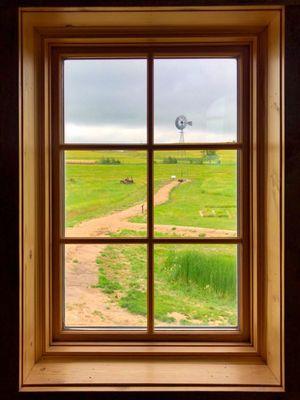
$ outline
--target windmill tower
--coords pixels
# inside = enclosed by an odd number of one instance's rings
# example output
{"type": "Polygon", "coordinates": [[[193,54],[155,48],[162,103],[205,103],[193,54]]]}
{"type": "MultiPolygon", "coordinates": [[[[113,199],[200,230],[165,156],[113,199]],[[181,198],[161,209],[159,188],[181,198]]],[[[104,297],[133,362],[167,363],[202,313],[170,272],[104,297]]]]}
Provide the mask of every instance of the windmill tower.
{"type": "MultiPolygon", "coordinates": [[[[181,115],[176,118],[175,123],[176,128],[179,130],[180,135],[179,140],[179,144],[185,144],[184,131],[187,125],[192,126],[192,121],[188,121],[186,117],[183,115],[181,115]]],[[[185,171],[184,170],[184,162],[186,158],[186,153],[185,149],[179,151],[180,155],[180,157],[182,160],[180,171],[180,176],[181,174],[179,181],[181,181],[181,182],[188,177],[188,172],[187,167],[185,171]]]]}

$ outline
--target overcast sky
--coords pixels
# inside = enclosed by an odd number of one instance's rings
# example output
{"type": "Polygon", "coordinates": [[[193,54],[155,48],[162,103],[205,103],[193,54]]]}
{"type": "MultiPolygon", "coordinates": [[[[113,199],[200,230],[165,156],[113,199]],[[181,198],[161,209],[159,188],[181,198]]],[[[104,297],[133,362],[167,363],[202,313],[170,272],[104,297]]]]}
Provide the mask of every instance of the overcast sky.
{"type": "MultiPolygon", "coordinates": [[[[65,109],[65,138],[66,142],[86,143],[90,142],[101,143],[146,143],[146,67],[146,60],[67,60],[64,67],[65,109]]],[[[155,142],[179,142],[179,133],[174,124],[176,117],[183,114],[194,124],[184,130],[186,142],[195,142],[232,141],[236,140],[237,118],[237,98],[236,93],[237,89],[236,60],[230,59],[156,59],[154,65],[154,94],[155,142]]]]}

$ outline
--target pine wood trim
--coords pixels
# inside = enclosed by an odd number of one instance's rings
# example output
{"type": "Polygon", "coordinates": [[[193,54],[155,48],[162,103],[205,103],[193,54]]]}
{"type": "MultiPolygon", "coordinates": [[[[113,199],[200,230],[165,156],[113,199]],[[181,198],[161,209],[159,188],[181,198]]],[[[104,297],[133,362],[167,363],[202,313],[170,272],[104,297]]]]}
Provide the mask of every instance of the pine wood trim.
{"type": "MultiPolygon", "coordinates": [[[[250,335],[249,329],[250,325],[250,289],[249,285],[251,270],[249,259],[249,234],[251,227],[249,216],[250,202],[249,171],[250,167],[249,158],[250,135],[249,124],[250,117],[249,96],[249,45],[203,45],[201,41],[196,44],[187,46],[181,49],[177,44],[160,47],[160,43],[149,47],[146,43],[143,47],[129,46],[118,47],[84,46],[51,46],[49,51],[51,59],[50,64],[51,71],[50,75],[52,82],[49,101],[52,106],[51,122],[52,122],[51,136],[53,145],[52,158],[53,162],[52,169],[50,197],[52,198],[52,217],[52,232],[53,264],[51,269],[52,279],[52,295],[49,300],[53,306],[52,311],[53,340],[58,341],[116,340],[121,341],[143,340],[156,341],[163,340],[167,341],[176,340],[249,341],[250,335]],[[63,82],[62,72],[64,59],[104,57],[110,56],[117,57],[121,55],[128,57],[134,57],[142,52],[147,60],[148,78],[147,105],[148,109],[147,126],[148,138],[147,143],[144,147],[147,152],[148,212],[148,231],[147,236],[144,240],[148,248],[148,280],[147,301],[148,317],[146,329],[106,328],[107,329],[64,328],[63,317],[63,252],[61,244],[67,240],[61,237],[64,231],[64,204],[63,151],[66,145],[63,139],[63,122],[62,118],[63,100],[62,92],[63,82]],[[237,155],[238,163],[237,169],[238,173],[237,213],[239,239],[231,238],[233,242],[237,244],[238,282],[238,327],[219,329],[215,328],[195,329],[154,329],[153,297],[154,293],[153,282],[153,248],[155,243],[172,243],[170,239],[158,241],[153,236],[153,151],[164,147],[154,144],[153,136],[153,57],[156,53],[167,57],[175,55],[197,57],[235,57],[237,61],[238,117],[237,143],[213,144],[218,150],[222,147],[238,149],[237,155]]],[[[174,243],[212,243],[211,239],[178,238],[174,243]]],[[[111,243],[140,243],[139,239],[112,238],[111,243]]],[[[89,238],[68,238],[68,243],[74,243],[78,240],[85,243],[89,243],[89,238]]],[[[202,148],[200,144],[191,144],[187,146],[192,149],[202,148]]],[[[72,144],[72,149],[80,149],[82,145],[72,144]]],[[[168,147],[174,150],[183,146],[171,145],[168,147]]],[[[227,243],[226,239],[218,238],[218,243],[227,243]]],[[[98,148],[98,144],[89,144],[90,148],[98,148]]],[[[123,145],[119,143],[118,148],[125,149],[123,145]]],[[[112,148],[110,144],[105,148],[112,148]]]]}
{"type": "Polygon", "coordinates": [[[140,387],[149,390],[158,386],[164,390],[175,389],[182,390],[186,387],[200,390],[209,386],[218,387],[223,390],[229,387],[239,386],[248,390],[252,387],[257,391],[278,386],[278,381],[263,362],[256,360],[244,362],[242,357],[239,361],[216,362],[208,359],[197,360],[192,358],[188,359],[154,359],[150,360],[142,359],[114,359],[110,358],[101,360],[88,358],[79,360],[73,357],[57,359],[57,357],[47,357],[35,365],[22,390],[26,390],[26,386],[39,388],[43,386],[76,387],[84,386],[93,387],[97,386],[99,390],[118,390],[133,388],[138,391],[140,387]],[[200,363],[203,368],[198,368],[200,363]]]}
{"type": "Polygon", "coordinates": [[[283,316],[283,189],[284,147],[283,124],[283,38],[284,7],[208,7],[104,8],[50,8],[20,9],[20,202],[21,207],[20,224],[20,297],[20,391],[83,390],[87,391],[126,390],[205,390],[282,391],[284,387],[283,316]],[[43,179],[50,174],[50,121],[51,105],[41,93],[49,91],[49,77],[48,60],[50,47],[57,45],[108,44],[115,43],[120,32],[119,44],[155,43],[157,36],[160,43],[190,43],[240,45],[248,45],[251,50],[251,121],[252,143],[250,180],[253,188],[251,218],[257,221],[253,226],[250,239],[252,248],[251,263],[253,267],[251,282],[251,341],[237,343],[222,341],[218,344],[177,342],[171,350],[163,343],[154,342],[151,348],[141,342],[107,344],[105,348],[92,341],[88,344],[64,342],[56,343],[51,336],[51,310],[46,307],[51,291],[49,276],[51,258],[49,243],[49,183],[43,179]],[[132,357],[136,351],[147,358],[132,357]],[[95,28],[100,18],[103,23],[101,28],[95,28]],[[258,223],[264,226],[263,232],[258,229],[258,223]],[[225,367],[228,372],[228,379],[224,375],[225,367]],[[125,363],[126,355],[132,358],[125,363]],[[44,191],[39,190],[42,182],[44,191]],[[122,351],[125,358],[119,358],[122,351]],[[141,25],[145,29],[141,35],[141,25]],[[184,373],[191,370],[188,377],[184,373]],[[262,177],[257,171],[263,171],[262,177]],[[112,380],[118,376],[118,382],[112,380]]]}

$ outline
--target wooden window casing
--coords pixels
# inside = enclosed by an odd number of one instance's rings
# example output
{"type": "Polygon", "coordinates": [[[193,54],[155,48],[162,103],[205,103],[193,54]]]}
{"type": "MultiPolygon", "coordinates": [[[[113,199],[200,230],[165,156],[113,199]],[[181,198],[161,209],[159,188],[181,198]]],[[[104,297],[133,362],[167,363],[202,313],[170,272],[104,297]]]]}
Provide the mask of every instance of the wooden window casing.
{"type": "Polygon", "coordinates": [[[185,46],[184,50],[175,44],[171,47],[165,46],[137,47],[133,46],[94,48],[70,47],[53,47],[51,57],[51,87],[52,124],[52,174],[50,194],[52,202],[49,212],[53,214],[52,221],[52,233],[53,253],[51,273],[52,277],[52,315],[53,337],[57,340],[67,340],[82,341],[91,340],[126,341],[130,340],[195,341],[250,341],[250,277],[249,246],[250,228],[249,217],[250,201],[249,178],[250,167],[249,156],[249,88],[250,84],[249,51],[248,47],[228,46],[185,46]],[[153,214],[153,152],[161,150],[181,150],[186,148],[193,150],[213,149],[233,150],[237,151],[237,237],[221,238],[155,238],[153,232],[154,227],[153,214]],[[121,150],[144,150],[147,154],[147,179],[148,221],[146,238],[96,238],[64,237],[64,150],[108,150],[110,149],[121,150]],[[147,108],[148,112],[147,123],[147,144],[94,144],[64,143],[63,124],[63,63],[65,59],[115,58],[128,57],[144,57],[147,61],[147,108]],[[232,143],[209,143],[163,144],[154,143],[153,103],[153,62],[156,57],[173,58],[171,57],[233,58],[237,60],[237,141],[232,143]],[[116,244],[146,244],[148,248],[148,264],[147,329],[111,328],[64,328],[63,317],[64,304],[63,295],[64,244],[99,244],[107,243],[116,244]],[[153,252],[154,245],[164,243],[215,244],[237,244],[237,260],[238,324],[237,328],[209,328],[188,329],[183,327],[170,329],[154,328],[154,311],[153,252]]]}
{"type": "MultiPolygon", "coordinates": [[[[284,391],[283,312],[283,187],[284,154],[283,115],[283,77],[284,7],[174,7],[92,8],[20,9],[20,16],[20,244],[20,391],[59,391],[151,390],[284,391]],[[236,147],[243,146],[241,194],[250,196],[238,200],[243,206],[243,237],[248,253],[243,255],[243,273],[241,285],[248,303],[244,301],[242,315],[247,316],[239,331],[200,330],[196,333],[176,332],[172,335],[160,331],[158,337],[135,332],[125,340],[124,333],[96,331],[73,332],[62,329],[62,317],[53,312],[61,306],[60,278],[52,258],[52,245],[58,246],[59,235],[51,236],[52,216],[52,170],[59,179],[57,151],[52,154],[53,142],[60,130],[61,118],[59,101],[59,57],[65,53],[103,54],[103,49],[118,45],[122,48],[140,48],[144,55],[146,48],[159,48],[162,43],[169,48],[179,47],[195,49],[203,54],[212,48],[215,56],[231,51],[244,60],[239,85],[243,99],[248,99],[239,111],[243,145],[238,141],[236,147]]],[[[155,148],[165,149],[177,146],[158,144],[155,148]]],[[[210,144],[201,144],[201,148],[210,148],[210,144]]],[[[151,153],[155,147],[146,145],[151,153]]],[[[188,149],[196,145],[184,145],[188,149]]],[[[66,243],[71,238],[62,238],[66,243]]],[[[58,221],[56,213],[53,220],[58,221]]]]}

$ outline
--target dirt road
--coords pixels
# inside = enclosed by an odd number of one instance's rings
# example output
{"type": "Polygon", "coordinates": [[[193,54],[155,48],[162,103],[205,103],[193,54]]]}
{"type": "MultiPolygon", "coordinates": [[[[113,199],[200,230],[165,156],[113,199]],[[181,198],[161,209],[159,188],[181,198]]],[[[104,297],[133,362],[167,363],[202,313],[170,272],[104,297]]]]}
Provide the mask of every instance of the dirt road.
{"type": "MultiPolygon", "coordinates": [[[[95,286],[98,282],[98,266],[96,262],[96,258],[106,245],[82,245],[67,245],[65,259],[65,326],[146,326],[146,321],[145,317],[132,314],[117,305],[111,298],[95,286]]],[[[138,204],[127,209],[113,213],[109,215],[84,221],[72,228],[68,228],[66,232],[66,236],[71,237],[104,237],[124,229],[135,230],[141,231],[146,230],[146,224],[136,223],[127,220],[142,213],[142,204],[138,204]]],[[[194,236],[205,235],[205,237],[224,237],[233,235],[234,231],[224,230],[218,230],[185,226],[163,225],[156,225],[154,231],[185,236],[194,236]]],[[[176,180],[169,183],[160,188],[154,196],[154,205],[159,205],[168,201],[171,191],[177,186],[185,183],[180,183],[176,180]]],[[[143,212],[146,212],[147,208],[144,204],[143,212]]]]}

